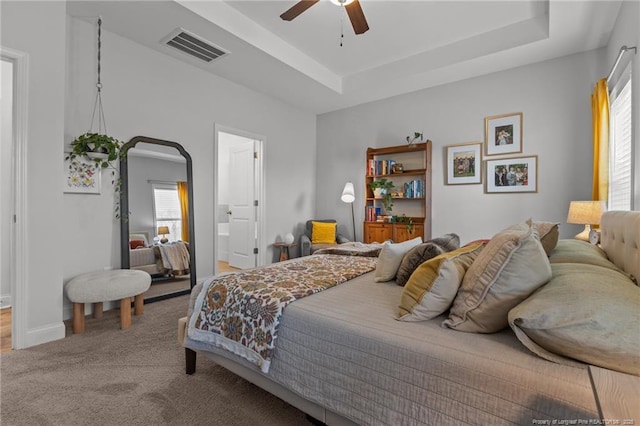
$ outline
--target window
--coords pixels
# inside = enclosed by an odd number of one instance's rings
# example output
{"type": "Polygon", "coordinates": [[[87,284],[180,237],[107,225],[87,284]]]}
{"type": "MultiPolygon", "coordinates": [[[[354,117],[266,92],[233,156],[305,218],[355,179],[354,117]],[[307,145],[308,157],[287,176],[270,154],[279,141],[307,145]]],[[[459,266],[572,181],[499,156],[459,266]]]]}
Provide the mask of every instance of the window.
{"type": "Polygon", "coordinates": [[[632,96],[630,70],[630,66],[624,71],[623,76],[613,88],[610,95],[610,126],[609,193],[608,210],[631,210],[632,196],[632,178],[633,174],[632,161],[633,156],[632,147],[632,96]]]}
{"type": "Polygon", "coordinates": [[[156,226],[156,230],[162,226],[167,226],[170,232],[165,237],[170,241],[176,241],[181,240],[182,230],[182,225],[181,210],[177,187],[175,184],[153,184],[154,208],[154,218],[156,226]]]}

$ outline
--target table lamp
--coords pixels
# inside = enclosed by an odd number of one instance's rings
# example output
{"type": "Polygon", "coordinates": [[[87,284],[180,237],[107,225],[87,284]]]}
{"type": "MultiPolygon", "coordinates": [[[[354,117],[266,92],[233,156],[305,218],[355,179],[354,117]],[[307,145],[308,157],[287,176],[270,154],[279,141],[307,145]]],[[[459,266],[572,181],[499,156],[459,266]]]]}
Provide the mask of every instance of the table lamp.
{"type": "Polygon", "coordinates": [[[606,206],[604,201],[572,201],[571,200],[567,218],[567,223],[578,224],[585,224],[585,229],[573,238],[580,240],[589,241],[589,234],[591,229],[591,225],[599,225],[603,211],[606,211],[606,206]]]}
{"type": "Polygon", "coordinates": [[[159,226],[157,232],[158,234],[163,236],[160,242],[163,243],[163,244],[168,242],[168,239],[166,238],[166,234],[170,234],[169,227],[167,226],[159,226]]]}

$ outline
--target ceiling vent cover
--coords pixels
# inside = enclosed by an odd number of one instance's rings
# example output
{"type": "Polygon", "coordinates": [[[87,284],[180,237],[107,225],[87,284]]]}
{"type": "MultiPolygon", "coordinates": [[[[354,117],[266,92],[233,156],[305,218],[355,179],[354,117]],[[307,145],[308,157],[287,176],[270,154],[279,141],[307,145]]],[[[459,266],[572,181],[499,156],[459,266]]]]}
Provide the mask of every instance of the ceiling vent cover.
{"type": "Polygon", "coordinates": [[[163,40],[163,43],[169,46],[177,49],[187,54],[205,62],[210,63],[212,61],[228,54],[229,52],[216,45],[182,29],[181,27],[173,32],[163,40]]]}

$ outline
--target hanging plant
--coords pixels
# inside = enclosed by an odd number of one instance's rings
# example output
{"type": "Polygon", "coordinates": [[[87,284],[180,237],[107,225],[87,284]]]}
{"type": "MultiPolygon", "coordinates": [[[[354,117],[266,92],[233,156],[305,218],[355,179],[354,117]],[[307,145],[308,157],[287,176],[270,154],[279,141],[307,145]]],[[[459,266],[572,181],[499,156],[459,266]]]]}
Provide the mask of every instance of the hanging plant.
{"type": "Polygon", "coordinates": [[[116,166],[113,162],[120,159],[125,153],[121,150],[123,142],[105,134],[87,132],[77,137],[71,144],[72,151],[67,156],[67,160],[72,160],[77,157],[84,157],[95,162],[97,168],[105,168],[110,167],[115,170],[116,166]]]}
{"type": "MultiPolygon", "coordinates": [[[[107,134],[106,122],[103,108],[101,95],[103,86],[101,80],[101,31],[102,19],[98,18],[98,23],[97,40],[97,90],[91,122],[89,131],[75,138],[71,143],[71,151],[66,155],[66,160],[73,160],[78,157],[82,157],[90,161],[93,161],[98,169],[111,168],[112,184],[116,186],[116,194],[120,189],[120,179],[117,175],[118,169],[116,162],[127,153],[121,150],[124,143],[107,134]],[[97,132],[92,131],[97,114],[97,132]]],[[[118,211],[118,205],[115,210],[118,211]]]]}

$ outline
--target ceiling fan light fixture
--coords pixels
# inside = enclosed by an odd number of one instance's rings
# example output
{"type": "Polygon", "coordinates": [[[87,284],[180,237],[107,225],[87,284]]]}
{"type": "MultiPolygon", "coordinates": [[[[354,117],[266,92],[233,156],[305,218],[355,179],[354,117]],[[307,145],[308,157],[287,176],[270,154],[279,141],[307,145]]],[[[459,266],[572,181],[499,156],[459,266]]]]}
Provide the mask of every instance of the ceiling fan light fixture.
{"type": "Polygon", "coordinates": [[[355,0],[329,0],[334,4],[335,4],[339,6],[346,6],[353,2],[355,0]]]}

